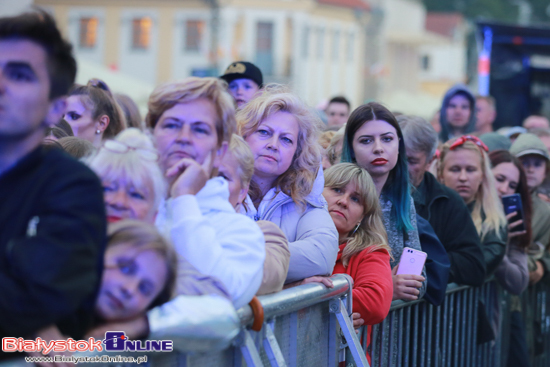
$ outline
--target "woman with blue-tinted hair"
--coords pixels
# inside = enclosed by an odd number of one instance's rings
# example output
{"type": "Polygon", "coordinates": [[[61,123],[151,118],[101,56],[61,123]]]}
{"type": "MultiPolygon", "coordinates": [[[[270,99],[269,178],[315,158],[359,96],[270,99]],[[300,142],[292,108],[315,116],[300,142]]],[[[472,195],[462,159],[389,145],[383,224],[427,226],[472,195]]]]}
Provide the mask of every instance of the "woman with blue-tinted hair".
{"type": "Polygon", "coordinates": [[[346,127],[342,151],[342,162],[352,162],[367,170],[372,178],[379,196],[383,214],[383,220],[388,236],[388,241],[394,257],[390,264],[392,268],[394,290],[393,299],[412,300],[422,297],[426,289],[425,270],[421,276],[409,274],[396,275],[397,267],[404,247],[421,250],[416,223],[416,214],[413,201],[410,195],[409,178],[408,168],[404,142],[401,130],[393,114],[385,107],[377,103],[372,102],[358,107],[350,116],[346,127]]]}
{"type": "MultiPolygon", "coordinates": [[[[424,295],[427,285],[425,268],[422,272],[422,276],[407,274],[396,275],[399,263],[404,247],[421,250],[416,221],[416,213],[413,200],[410,195],[409,177],[407,160],[402,132],[393,114],[382,105],[373,102],[361,106],[352,112],[348,120],[345,131],[342,152],[342,162],[348,162],[355,163],[366,170],[371,176],[380,199],[383,223],[386,229],[388,241],[393,257],[389,262],[392,269],[393,293],[393,300],[416,300],[424,295]]],[[[397,347],[390,352],[388,347],[390,335],[393,343],[397,346],[398,338],[398,325],[396,317],[392,322],[383,324],[381,336],[382,349],[381,356],[390,356],[390,365],[397,365],[397,347]]],[[[380,363],[374,359],[373,365],[380,363]]]]}

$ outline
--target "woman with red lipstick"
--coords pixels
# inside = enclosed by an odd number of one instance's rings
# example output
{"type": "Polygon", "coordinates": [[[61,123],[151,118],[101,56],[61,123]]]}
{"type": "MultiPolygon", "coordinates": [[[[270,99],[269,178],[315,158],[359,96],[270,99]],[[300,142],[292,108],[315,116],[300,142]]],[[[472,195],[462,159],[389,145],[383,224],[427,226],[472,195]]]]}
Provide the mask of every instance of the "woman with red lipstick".
{"type": "Polygon", "coordinates": [[[495,180],[491,168],[491,163],[487,154],[488,148],[476,136],[464,136],[448,142],[440,150],[439,164],[437,176],[441,183],[454,190],[461,196],[468,207],[482,243],[482,247],[486,268],[486,277],[492,275],[502,260],[506,252],[507,224],[499,197],[495,185],[495,180]]]}
{"type": "Polygon", "coordinates": [[[240,212],[256,220],[268,220],[279,226],[289,240],[290,262],[286,283],[294,282],[316,275],[331,275],[335,263],[338,249],[338,236],[332,220],[326,209],[326,202],[322,195],[324,184],[321,162],[321,147],[318,140],[321,122],[315,114],[295,95],[278,86],[267,86],[262,94],[254,99],[238,112],[237,119],[239,133],[250,146],[254,159],[254,171],[247,200],[247,209],[240,212]]]}
{"type": "Polygon", "coordinates": [[[387,243],[386,231],[382,219],[382,213],[374,184],[368,172],[354,164],[348,163],[339,163],[325,170],[325,186],[323,195],[327,201],[329,213],[335,224],[339,235],[339,251],[333,274],[344,273],[349,275],[354,279],[353,292],[353,312],[354,324],[357,328],[360,324],[372,325],[380,323],[387,316],[392,302],[393,290],[390,263],[390,256],[391,250],[387,243]]]}
{"type": "Polygon", "coordinates": [[[354,163],[367,170],[371,176],[379,196],[383,214],[383,219],[388,238],[388,243],[392,250],[393,257],[391,264],[393,271],[394,299],[413,300],[423,296],[426,288],[425,277],[425,269],[422,276],[407,274],[395,275],[404,246],[421,250],[416,224],[416,214],[413,201],[410,195],[408,169],[402,132],[393,114],[379,103],[370,103],[359,107],[351,114],[346,127],[342,152],[342,161],[354,163]]]}

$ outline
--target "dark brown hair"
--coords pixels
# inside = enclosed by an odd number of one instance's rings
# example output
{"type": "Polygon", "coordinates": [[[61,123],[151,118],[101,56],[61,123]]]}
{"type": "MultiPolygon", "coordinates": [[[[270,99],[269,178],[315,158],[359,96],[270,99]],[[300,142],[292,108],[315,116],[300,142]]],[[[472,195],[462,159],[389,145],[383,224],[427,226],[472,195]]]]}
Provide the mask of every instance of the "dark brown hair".
{"type": "Polygon", "coordinates": [[[67,94],[69,89],[75,80],[77,67],[75,58],[73,57],[71,44],[67,42],[63,39],[59,30],[53,17],[43,10],[35,10],[37,11],[22,14],[17,16],[0,18],[0,40],[11,39],[19,39],[32,41],[44,48],[47,56],[47,66],[50,82],[50,91],[49,96],[50,100],[67,94]]]}
{"type": "Polygon", "coordinates": [[[126,120],[120,107],[113,97],[112,93],[106,83],[98,79],[91,79],[86,86],[80,85],[74,85],[69,92],[69,96],[83,96],[86,98],[82,98],[82,103],[88,108],[92,110],[92,117],[95,121],[104,115],[109,116],[109,124],[104,132],[103,139],[112,139],[120,132],[126,128],[126,120]]]}
{"type": "Polygon", "coordinates": [[[516,192],[520,195],[522,202],[524,214],[524,226],[526,230],[526,234],[517,237],[517,243],[519,247],[526,248],[531,244],[532,238],[532,204],[525,172],[523,166],[520,161],[507,150],[496,150],[488,154],[493,168],[502,163],[513,163],[519,171],[520,176],[516,192]]]}

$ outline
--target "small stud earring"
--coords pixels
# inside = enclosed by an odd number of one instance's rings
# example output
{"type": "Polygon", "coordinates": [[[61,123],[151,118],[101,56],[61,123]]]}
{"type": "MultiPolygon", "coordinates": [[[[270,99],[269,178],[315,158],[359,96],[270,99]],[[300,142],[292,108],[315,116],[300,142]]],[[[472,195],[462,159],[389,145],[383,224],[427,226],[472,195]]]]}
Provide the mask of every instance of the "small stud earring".
{"type": "Polygon", "coordinates": [[[96,130],[96,134],[98,135],[102,133],[101,132],[98,128],[98,130],[96,130]]]}

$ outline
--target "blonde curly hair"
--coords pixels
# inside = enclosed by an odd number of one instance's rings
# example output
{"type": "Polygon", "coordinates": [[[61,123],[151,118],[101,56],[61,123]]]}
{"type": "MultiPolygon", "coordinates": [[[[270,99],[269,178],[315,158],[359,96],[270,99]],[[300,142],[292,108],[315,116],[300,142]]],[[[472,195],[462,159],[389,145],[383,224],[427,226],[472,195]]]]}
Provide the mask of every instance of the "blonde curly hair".
{"type": "MultiPolygon", "coordinates": [[[[299,129],[297,148],[292,163],[288,170],[279,176],[273,186],[291,197],[296,204],[302,206],[306,204],[305,198],[310,194],[321,163],[322,149],[318,141],[322,125],[321,119],[298,97],[283,86],[272,84],[264,87],[263,92],[256,97],[237,113],[237,127],[239,135],[246,139],[249,135],[257,130],[262,122],[267,118],[278,112],[288,112],[298,121],[299,129]]],[[[252,180],[251,184],[250,195],[254,202],[261,200],[261,194],[252,180]]]]}

